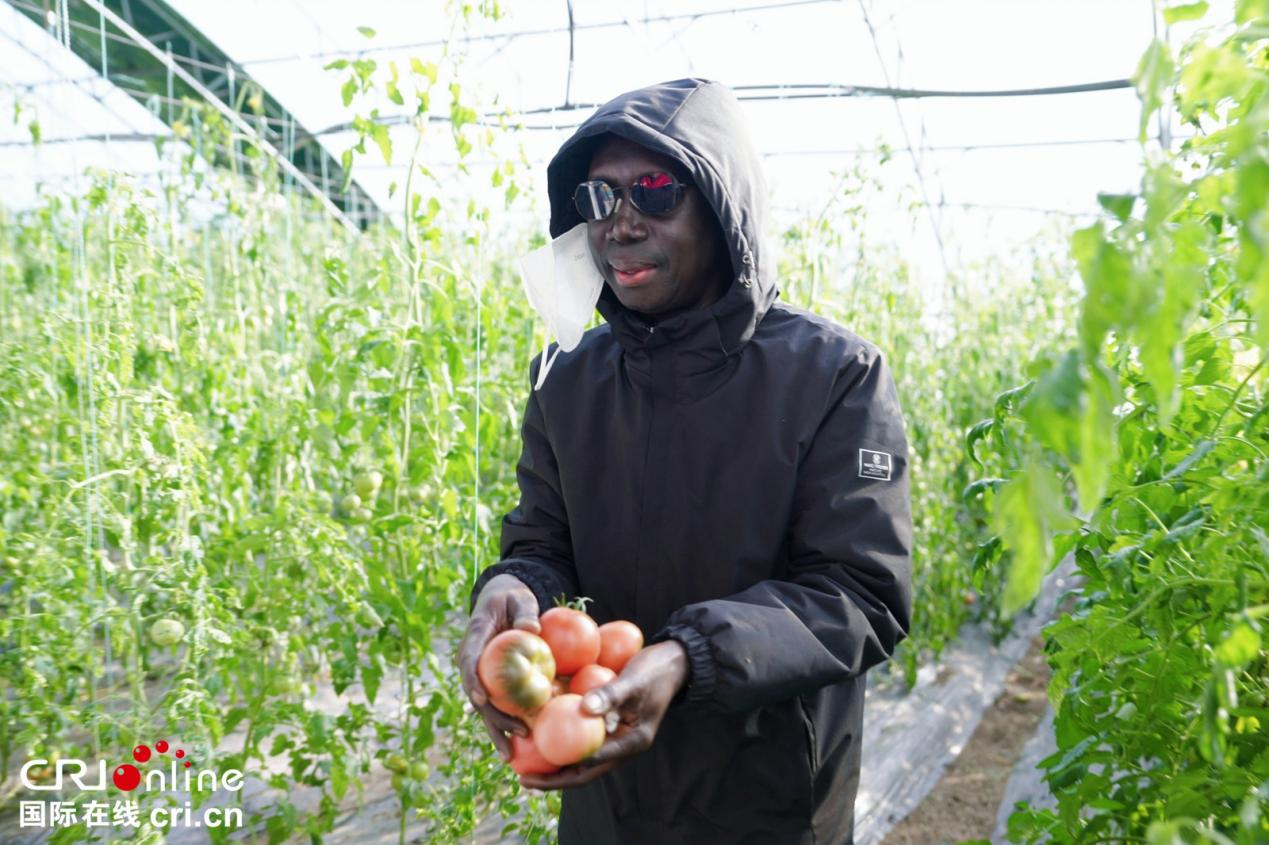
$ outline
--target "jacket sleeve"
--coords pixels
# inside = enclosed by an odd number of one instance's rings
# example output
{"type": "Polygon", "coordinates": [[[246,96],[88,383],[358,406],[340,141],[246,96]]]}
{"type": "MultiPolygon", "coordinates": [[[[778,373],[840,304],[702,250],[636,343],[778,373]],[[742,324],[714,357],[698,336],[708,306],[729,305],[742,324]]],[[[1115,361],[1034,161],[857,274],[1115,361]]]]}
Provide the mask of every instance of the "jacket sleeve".
{"type": "MultiPolygon", "coordinates": [[[[576,596],[578,589],[573,559],[571,534],[561,489],[558,465],[554,451],[548,439],[537,391],[530,389],[522,429],[522,450],[516,471],[520,495],[519,504],[503,518],[501,538],[501,560],[481,572],[472,590],[469,606],[473,606],[481,589],[495,575],[506,573],[517,577],[535,593],[541,611],[549,610],[557,596],[563,594],[570,600],[576,596]]],[[[537,368],[540,364],[540,355],[531,364],[531,384],[536,382],[537,368]]]]}
{"type": "Polygon", "coordinates": [[[685,645],[691,667],[685,700],[738,713],[846,680],[887,659],[909,630],[911,606],[911,558],[912,532],[904,425],[892,377],[877,349],[867,345],[838,372],[825,414],[800,464],[786,539],[788,566],[779,579],[763,580],[734,595],[689,605],[674,612],[654,640],[673,638],[685,645]]]}

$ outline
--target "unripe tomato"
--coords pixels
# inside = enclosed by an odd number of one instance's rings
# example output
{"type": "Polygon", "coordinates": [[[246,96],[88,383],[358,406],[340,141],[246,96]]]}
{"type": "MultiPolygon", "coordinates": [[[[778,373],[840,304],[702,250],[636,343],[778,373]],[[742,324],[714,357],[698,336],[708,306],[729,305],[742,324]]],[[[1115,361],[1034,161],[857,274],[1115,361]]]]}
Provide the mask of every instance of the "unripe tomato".
{"type": "Polygon", "coordinates": [[[183,624],[176,620],[168,618],[158,620],[152,624],[149,630],[149,637],[155,644],[164,647],[173,645],[181,640],[185,631],[183,624]]]}
{"type": "Polygon", "coordinates": [[[382,473],[376,470],[372,470],[366,472],[360,473],[353,479],[353,485],[356,493],[364,499],[369,499],[374,497],[382,485],[383,477],[382,473]]]}
{"type": "Polygon", "coordinates": [[[594,753],[602,744],[606,735],[604,717],[586,715],[581,709],[582,695],[570,693],[552,699],[543,706],[536,719],[533,730],[533,739],[543,758],[554,765],[565,766],[579,762],[594,753]]]}
{"type": "Polygon", "coordinates": [[[599,626],[601,641],[600,655],[595,662],[619,674],[626,664],[643,646],[643,636],[639,628],[629,621],[619,620],[599,626]]]}
{"type": "Polygon", "coordinates": [[[363,502],[361,497],[355,493],[351,493],[344,496],[341,500],[340,505],[342,510],[347,513],[351,513],[362,507],[363,502]]]}
{"type": "Polygon", "coordinates": [[[373,513],[370,509],[363,507],[359,507],[350,512],[350,516],[354,521],[361,522],[365,522],[370,521],[373,517],[373,513]]]}
{"type": "Polygon", "coordinates": [[[402,755],[394,752],[387,755],[384,759],[384,766],[391,771],[397,773],[404,773],[407,769],[408,764],[402,755]]]}
{"type": "Polygon", "coordinates": [[[422,781],[426,780],[430,773],[430,768],[426,762],[422,761],[415,761],[409,765],[408,771],[409,777],[415,780],[422,781]]]}
{"type": "Polygon", "coordinates": [[[541,754],[532,737],[522,737],[513,734],[511,738],[512,754],[509,764],[513,770],[522,775],[527,774],[549,774],[558,771],[560,767],[547,761],[541,754]]]}
{"type": "Polygon", "coordinates": [[[586,613],[566,607],[555,607],[540,616],[541,636],[549,645],[556,662],[557,675],[568,676],[587,665],[596,662],[599,655],[601,642],[598,626],[586,613]]]}
{"type": "Polygon", "coordinates": [[[613,670],[598,664],[592,664],[582,668],[571,679],[568,688],[569,693],[583,694],[593,689],[608,683],[615,679],[616,674],[613,670]]]}
{"type": "Polygon", "coordinates": [[[551,696],[551,683],[555,675],[555,663],[549,647],[541,638],[527,631],[513,629],[502,632],[489,641],[479,659],[477,669],[479,680],[496,708],[511,716],[526,716],[544,705],[551,696]]]}

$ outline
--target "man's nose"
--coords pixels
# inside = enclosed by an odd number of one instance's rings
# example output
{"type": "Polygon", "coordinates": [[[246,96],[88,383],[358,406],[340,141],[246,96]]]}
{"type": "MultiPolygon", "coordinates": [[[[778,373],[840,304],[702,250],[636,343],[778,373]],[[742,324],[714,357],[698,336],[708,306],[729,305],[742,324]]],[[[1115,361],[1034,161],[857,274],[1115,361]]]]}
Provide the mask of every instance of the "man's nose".
{"type": "Polygon", "coordinates": [[[619,242],[627,242],[639,240],[646,236],[646,226],[642,215],[626,197],[622,196],[618,201],[617,206],[613,213],[613,219],[611,233],[612,239],[619,242]]]}

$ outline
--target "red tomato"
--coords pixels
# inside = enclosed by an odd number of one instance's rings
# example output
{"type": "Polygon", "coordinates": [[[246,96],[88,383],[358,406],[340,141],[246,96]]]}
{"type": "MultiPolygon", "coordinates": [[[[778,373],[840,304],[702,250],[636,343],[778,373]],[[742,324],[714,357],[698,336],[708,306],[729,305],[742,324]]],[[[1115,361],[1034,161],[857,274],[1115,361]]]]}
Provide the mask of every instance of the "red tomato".
{"type": "Polygon", "coordinates": [[[534,741],[541,754],[548,762],[561,766],[574,764],[594,753],[602,744],[606,735],[604,717],[586,715],[581,709],[582,695],[569,693],[551,699],[539,712],[533,730],[534,741]]]}
{"type": "Polygon", "coordinates": [[[599,630],[595,622],[586,613],[565,607],[555,607],[540,616],[541,636],[549,645],[556,662],[557,675],[568,676],[584,666],[595,662],[599,654],[601,644],[599,630]]]}
{"type": "Polygon", "coordinates": [[[583,694],[593,689],[608,683],[616,677],[616,673],[611,669],[595,663],[582,668],[571,679],[568,686],[568,693],[583,694]]]}
{"type": "Polygon", "coordinates": [[[547,761],[541,754],[532,737],[522,737],[513,734],[511,738],[512,750],[512,756],[509,764],[513,770],[522,775],[527,774],[548,774],[558,771],[560,767],[547,761]]]}
{"type": "Polygon", "coordinates": [[[537,635],[518,629],[512,629],[499,634],[489,641],[481,655],[477,668],[479,680],[496,708],[511,716],[526,716],[541,707],[551,696],[555,667],[549,646],[537,635]]]}
{"type": "Polygon", "coordinates": [[[629,621],[620,620],[607,623],[599,627],[601,647],[597,663],[619,674],[627,662],[643,647],[643,636],[639,628],[629,621]]]}

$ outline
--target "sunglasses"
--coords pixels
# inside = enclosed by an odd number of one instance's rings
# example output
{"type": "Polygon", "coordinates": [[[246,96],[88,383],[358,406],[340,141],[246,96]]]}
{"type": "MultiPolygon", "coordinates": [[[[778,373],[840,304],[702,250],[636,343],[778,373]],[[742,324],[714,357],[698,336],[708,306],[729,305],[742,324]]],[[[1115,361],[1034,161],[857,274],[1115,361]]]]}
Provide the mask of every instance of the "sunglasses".
{"type": "Polygon", "coordinates": [[[670,212],[681,202],[687,186],[670,173],[660,171],[642,175],[631,186],[614,188],[601,180],[586,181],[579,184],[575,192],[574,201],[577,210],[584,219],[592,222],[606,219],[615,213],[622,198],[628,198],[633,207],[645,215],[662,215],[670,212]]]}

